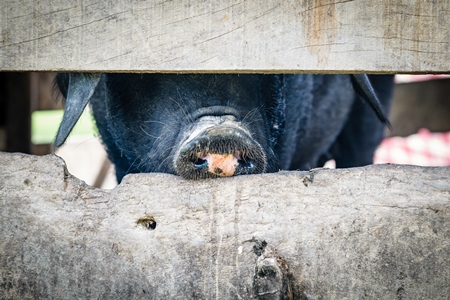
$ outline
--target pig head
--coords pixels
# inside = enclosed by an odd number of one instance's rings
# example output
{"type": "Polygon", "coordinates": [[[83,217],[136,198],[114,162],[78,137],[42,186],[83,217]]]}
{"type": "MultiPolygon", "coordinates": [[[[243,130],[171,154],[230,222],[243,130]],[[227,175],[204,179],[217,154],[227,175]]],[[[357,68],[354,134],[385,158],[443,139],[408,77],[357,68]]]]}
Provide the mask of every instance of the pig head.
{"type": "Polygon", "coordinates": [[[57,147],[63,144],[70,131],[86,105],[90,101],[98,128],[109,157],[115,165],[118,182],[128,173],[157,172],[176,174],[188,179],[197,179],[270,172],[285,170],[308,169],[320,166],[327,160],[334,158],[338,166],[349,167],[371,163],[374,150],[382,138],[384,123],[388,124],[384,112],[388,107],[392,89],[392,76],[374,76],[370,79],[365,75],[293,75],[223,74],[94,74],[73,73],[57,75],[57,83],[66,100],[64,117],[55,142],[57,147]]]}

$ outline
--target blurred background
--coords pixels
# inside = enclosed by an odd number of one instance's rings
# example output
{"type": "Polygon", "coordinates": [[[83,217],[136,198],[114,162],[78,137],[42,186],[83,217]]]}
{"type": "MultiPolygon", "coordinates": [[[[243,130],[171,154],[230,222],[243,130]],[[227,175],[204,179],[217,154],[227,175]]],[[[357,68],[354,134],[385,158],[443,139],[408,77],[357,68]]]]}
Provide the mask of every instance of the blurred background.
{"type": "MultiPolygon", "coordinates": [[[[390,119],[394,130],[386,132],[386,137],[375,154],[374,163],[411,164],[425,166],[450,166],[450,75],[397,75],[393,102],[390,113],[390,119]]],[[[45,155],[53,152],[52,143],[63,115],[61,97],[58,102],[59,93],[53,89],[53,80],[57,73],[30,72],[16,73],[0,72],[0,151],[25,153],[37,155],[45,155]]],[[[114,168],[107,158],[106,153],[98,135],[94,120],[88,106],[64,145],[54,152],[65,160],[70,173],[91,185],[103,188],[113,188],[116,184],[114,168]]],[[[326,166],[333,167],[333,162],[329,162],[326,166]]]]}

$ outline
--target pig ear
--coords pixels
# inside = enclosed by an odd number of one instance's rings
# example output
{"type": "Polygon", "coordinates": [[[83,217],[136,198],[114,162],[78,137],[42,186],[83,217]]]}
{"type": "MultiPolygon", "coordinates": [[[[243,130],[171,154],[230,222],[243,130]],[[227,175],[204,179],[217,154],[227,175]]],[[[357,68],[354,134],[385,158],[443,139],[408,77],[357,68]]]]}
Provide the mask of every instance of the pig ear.
{"type": "MultiPolygon", "coordinates": [[[[76,123],[80,117],[83,111],[93,94],[101,78],[101,73],[70,73],[68,76],[68,80],[66,90],[62,90],[63,94],[66,94],[66,99],[63,119],[58,130],[54,144],[55,148],[59,147],[63,144],[76,123]]],[[[65,76],[66,80],[67,76],[65,76]]]]}
{"type": "Polygon", "coordinates": [[[383,110],[382,106],[374,89],[367,75],[368,74],[356,74],[351,76],[353,86],[356,92],[365,99],[372,108],[380,121],[387,125],[389,129],[393,129],[386,115],[383,110]]]}

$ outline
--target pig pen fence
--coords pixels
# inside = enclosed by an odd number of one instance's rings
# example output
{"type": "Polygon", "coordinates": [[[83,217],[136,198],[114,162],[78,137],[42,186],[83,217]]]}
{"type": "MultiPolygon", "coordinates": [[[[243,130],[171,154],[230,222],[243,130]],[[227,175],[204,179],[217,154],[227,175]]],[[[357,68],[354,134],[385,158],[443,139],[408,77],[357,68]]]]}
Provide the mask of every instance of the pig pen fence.
{"type": "MultiPolygon", "coordinates": [[[[450,168],[387,165],[335,170],[318,169],[307,172],[287,172],[194,182],[163,174],[132,175],[113,190],[96,189],[71,176],[58,157],[0,153],[0,254],[0,299],[52,298],[177,299],[195,298],[238,299],[449,299],[450,286],[450,168]]],[[[450,73],[450,3],[446,1],[210,1],[121,1],[111,2],[79,1],[71,2],[6,0],[0,10],[0,71],[36,71],[279,73],[450,73]]]]}

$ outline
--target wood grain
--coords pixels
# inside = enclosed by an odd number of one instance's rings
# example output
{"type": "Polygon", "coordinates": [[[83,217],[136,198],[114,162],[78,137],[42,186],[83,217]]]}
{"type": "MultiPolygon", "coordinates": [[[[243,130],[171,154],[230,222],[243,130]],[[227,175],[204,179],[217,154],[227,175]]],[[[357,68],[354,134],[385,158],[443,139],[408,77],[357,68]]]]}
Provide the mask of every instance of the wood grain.
{"type": "Polygon", "coordinates": [[[179,0],[141,1],[137,0],[99,1],[3,0],[0,10],[0,71],[36,70],[43,71],[86,71],[183,72],[301,72],[354,73],[363,72],[450,73],[450,2],[446,0],[417,1],[413,0],[377,1],[367,0],[349,1],[327,0],[278,1],[238,0],[203,1],[179,0]]]}
{"type": "Polygon", "coordinates": [[[167,174],[142,174],[127,176],[114,190],[102,190],[91,187],[67,173],[62,160],[55,156],[36,156],[0,153],[0,299],[291,299],[448,299],[450,276],[450,168],[383,165],[334,170],[318,169],[307,172],[284,172],[198,181],[191,181],[167,174]]]}

